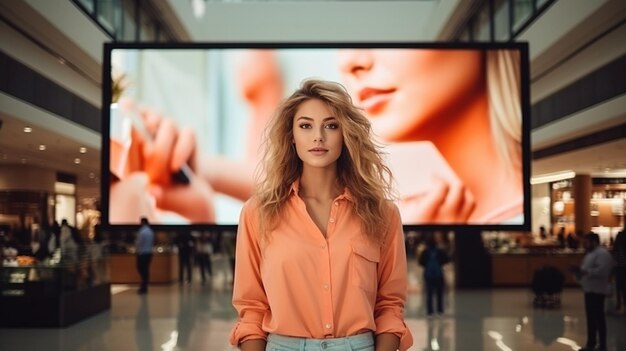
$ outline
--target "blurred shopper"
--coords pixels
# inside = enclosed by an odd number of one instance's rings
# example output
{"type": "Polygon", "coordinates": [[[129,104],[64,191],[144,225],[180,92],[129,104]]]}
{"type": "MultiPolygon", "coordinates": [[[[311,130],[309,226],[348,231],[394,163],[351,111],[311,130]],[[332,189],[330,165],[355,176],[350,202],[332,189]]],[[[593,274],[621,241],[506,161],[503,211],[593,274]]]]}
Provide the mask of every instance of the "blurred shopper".
{"type": "Polygon", "coordinates": [[[209,233],[200,233],[198,238],[197,253],[197,260],[200,270],[201,278],[203,285],[206,281],[206,276],[208,276],[210,279],[213,275],[211,258],[211,254],[213,253],[213,248],[210,237],[212,235],[209,233]]]}
{"type": "Polygon", "coordinates": [[[433,299],[433,295],[436,299],[437,309],[437,314],[443,314],[444,310],[443,305],[443,292],[445,285],[443,265],[451,261],[446,252],[438,247],[433,233],[429,233],[426,238],[426,249],[423,250],[419,258],[419,263],[423,268],[423,275],[426,291],[427,315],[432,316],[434,312],[433,299]]]}
{"type": "Polygon", "coordinates": [[[70,263],[74,263],[78,262],[83,246],[82,239],[78,231],[75,227],[69,225],[67,219],[63,219],[60,227],[59,246],[61,253],[61,258],[63,262],[70,263]]]}
{"type": "Polygon", "coordinates": [[[236,252],[236,233],[231,231],[227,231],[223,232],[220,232],[219,238],[221,238],[220,241],[223,255],[227,258],[230,270],[231,276],[229,279],[232,284],[234,281],[235,272],[236,252]]]}
{"type": "Polygon", "coordinates": [[[137,269],[141,278],[141,283],[140,288],[138,291],[139,294],[146,294],[149,281],[150,269],[155,236],[154,232],[149,225],[148,219],[145,217],[141,217],[141,226],[138,232],[135,244],[137,257],[137,269]]]}
{"type": "Polygon", "coordinates": [[[178,249],[179,273],[179,283],[182,284],[185,282],[190,283],[192,282],[192,263],[194,247],[195,246],[194,239],[189,231],[184,230],[178,232],[174,242],[178,249]],[[186,274],[186,280],[185,277],[185,272],[186,274]]]}
{"type": "Polygon", "coordinates": [[[604,247],[600,246],[600,242],[598,234],[591,232],[585,236],[584,244],[587,252],[580,267],[574,271],[575,274],[582,287],[585,294],[585,310],[587,326],[587,338],[586,347],[579,349],[582,351],[590,351],[595,350],[606,351],[606,330],[605,307],[605,297],[610,291],[609,279],[614,265],[614,261],[610,253],[604,247]]]}
{"type": "Polygon", "coordinates": [[[345,89],[340,84],[319,80],[306,80],[278,109],[268,126],[263,173],[256,195],[243,206],[238,229],[233,303],[240,317],[230,335],[230,343],[244,351],[260,351],[286,348],[302,350],[304,344],[316,349],[373,351],[378,350],[406,350],[412,345],[412,335],[402,319],[407,290],[407,271],[403,232],[398,208],[389,199],[391,190],[390,173],[377,146],[373,141],[369,122],[353,104],[345,89]]]}
{"type": "Polygon", "coordinates": [[[616,262],[615,276],[616,288],[616,313],[623,315],[626,310],[626,234],[624,234],[624,230],[622,230],[616,236],[613,248],[613,255],[616,262]]]}

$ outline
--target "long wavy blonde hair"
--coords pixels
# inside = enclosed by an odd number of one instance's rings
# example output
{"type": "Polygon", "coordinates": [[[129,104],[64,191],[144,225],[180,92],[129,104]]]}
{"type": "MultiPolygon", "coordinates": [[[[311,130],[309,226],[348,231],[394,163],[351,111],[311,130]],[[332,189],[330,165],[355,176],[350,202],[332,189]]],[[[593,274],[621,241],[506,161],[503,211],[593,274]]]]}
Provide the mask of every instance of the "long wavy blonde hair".
{"type": "Polygon", "coordinates": [[[492,132],[500,156],[510,167],[513,176],[519,176],[518,169],[522,168],[521,146],[522,138],[521,126],[522,122],[521,91],[520,54],[514,50],[489,50],[486,57],[487,71],[488,96],[490,108],[490,120],[493,127],[492,132]]]}
{"type": "Polygon", "coordinates": [[[318,99],[326,103],[341,126],[344,142],[342,150],[337,162],[337,171],[339,183],[348,189],[354,201],[354,212],[362,220],[362,229],[367,236],[373,240],[381,243],[386,228],[389,208],[388,202],[392,195],[391,186],[392,178],[390,170],[383,162],[381,147],[373,141],[370,123],[358,108],[353,105],[351,97],[341,84],[334,82],[311,79],[304,81],[294,93],[281,103],[266,129],[264,139],[264,153],[263,160],[257,173],[257,178],[261,178],[255,195],[258,202],[258,212],[261,236],[266,238],[268,233],[276,226],[283,207],[289,197],[292,183],[301,177],[303,165],[292,142],[293,138],[293,121],[296,111],[303,102],[312,99],[318,99]]]}

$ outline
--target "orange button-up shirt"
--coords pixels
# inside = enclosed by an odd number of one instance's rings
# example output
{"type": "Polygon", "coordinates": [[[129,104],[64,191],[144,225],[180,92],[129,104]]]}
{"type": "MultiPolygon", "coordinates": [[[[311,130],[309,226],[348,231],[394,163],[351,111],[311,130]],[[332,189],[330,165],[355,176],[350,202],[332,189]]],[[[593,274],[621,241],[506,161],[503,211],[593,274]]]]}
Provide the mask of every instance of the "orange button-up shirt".
{"type": "Polygon", "coordinates": [[[258,232],[257,203],[253,200],[247,201],[242,210],[237,235],[235,281],[232,302],[239,314],[239,320],[230,334],[230,343],[234,345],[253,339],[266,339],[268,333],[307,338],[332,338],[349,336],[369,331],[377,334],[392,333],[400,337],[400,350],[406,350],[412,345],[412,337],[404,322],[403,315],[407,289],[407,269],[404,239],[399,212],[395,205],[389,204],[388,224],[383,243],[375,243],[364,236],[358,216],[354,214],[352,199],[347,191],[335,199],[332,205],[325,238],[308,213],[304,202],[298,195],[298,183],[296,182],[282,213],[280,223],[269,235],[269,241],[261,241],[258,232]]]}

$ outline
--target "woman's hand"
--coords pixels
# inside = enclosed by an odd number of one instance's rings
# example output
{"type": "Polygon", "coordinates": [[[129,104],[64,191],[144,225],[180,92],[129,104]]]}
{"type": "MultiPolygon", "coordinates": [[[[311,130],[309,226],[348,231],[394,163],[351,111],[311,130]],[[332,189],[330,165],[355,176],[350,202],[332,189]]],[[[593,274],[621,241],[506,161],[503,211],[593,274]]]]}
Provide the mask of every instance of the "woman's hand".
{"type": "Polygon", "coordinates": [[[109,212],[109,219],[111,223],[137,223],[141,217],[146,217],[152,222],[155,218],[156,204],[154,199],[150,194],[148,190],[149,180],[148,175],[142,172],[134,172],[122,179],[111,184],[109,196],[110,201],[109,212]]]}
{"type": "Polygon", "coordinates": [[[416,142],[395,143],[385,147],[388,154],[388,163],[397,184],[397,190],[400,195],[399,207],[403,223],[418,224],[462,224],[466,223],[475,206],[474,196],[470,193],[462,181],[431,142],[422,141],[416,142]]]}
{"type": "Polygon", "coordinates": [[[473,196],[459,180],[450,182],[438,177],[432,177],[428,184],[430,185],[428,192],[401,196],[399,206],[402,218],[404,223],[427,224],[435,223],[450,224],[459,224],[466,223],[468,219],[475,207],[475,201],[473,196]]]}
{"type": "Polygon", "coordinates": [[[132,143],[131,151],[128,159],[130,171],[139,171],[147,175],[149,182],[147,188],[154,199],[158,208],[164,210],[178,213],[192,222],[212,222],[216,219],[213,201],[214,194],[212,186],[197,176],[195,172],[196,167],[197,149],[195,133],[189,128],[181,128],[171,119],[166,118],[156,110],[134,106],[133,102],[127,99],[120,101],[120,108],[127,114],[133,114],[132,143]],[[183,180],[176,180],[174,174],[180,173],[185,169],[183,180]]]}

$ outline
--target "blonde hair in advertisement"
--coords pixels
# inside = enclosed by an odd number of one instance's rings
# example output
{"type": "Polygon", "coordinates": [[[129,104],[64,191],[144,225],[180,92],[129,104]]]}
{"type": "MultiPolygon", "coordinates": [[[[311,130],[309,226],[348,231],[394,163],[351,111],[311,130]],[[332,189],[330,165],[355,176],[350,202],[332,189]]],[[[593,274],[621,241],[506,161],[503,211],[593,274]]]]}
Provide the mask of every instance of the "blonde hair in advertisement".
{"type": "Polygon", "coordinates": [[[490,122],[492,126],[492,134],[500,156],[508,164],[513,176],[519,176],[519,172],[515,171],[522,168],[521,148],[522,136],[521,125],[522,121],[521,100],[521,83],[520,60],[519,52],[512,50],[490,50],[487,54],[487,75],[488,97],[490,109],[490,122]]]}

